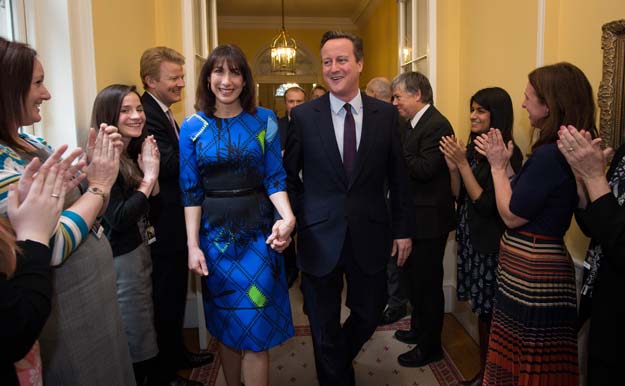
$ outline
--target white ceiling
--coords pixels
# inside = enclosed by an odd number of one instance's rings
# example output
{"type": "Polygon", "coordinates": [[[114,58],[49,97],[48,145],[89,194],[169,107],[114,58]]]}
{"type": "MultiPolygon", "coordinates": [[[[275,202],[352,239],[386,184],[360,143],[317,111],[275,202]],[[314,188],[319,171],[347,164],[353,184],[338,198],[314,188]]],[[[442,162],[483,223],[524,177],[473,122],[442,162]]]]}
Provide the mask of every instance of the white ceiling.
{"type": "MultiPolygon", "coordinates": [[[[285,17],[329,18],[346,18],[356,21],[371,0],[284,0],[285,13],[285,17]]],[[[218,16],[256,17],[277,16],[281,16],[281,0],[217,0],[217,10],[218,16]]]]}

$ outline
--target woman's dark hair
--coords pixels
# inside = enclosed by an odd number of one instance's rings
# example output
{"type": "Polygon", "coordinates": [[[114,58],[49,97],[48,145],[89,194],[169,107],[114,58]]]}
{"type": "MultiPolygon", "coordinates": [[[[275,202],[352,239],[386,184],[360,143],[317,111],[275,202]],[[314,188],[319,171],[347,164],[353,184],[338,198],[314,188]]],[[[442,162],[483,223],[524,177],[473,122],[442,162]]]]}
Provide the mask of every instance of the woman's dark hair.
{"type": "MultiPolygon", "coordinates": [[[[514,117],[512,101],[509,94],[503,89],[499,87],[490,87],[479,90],[471,97],[469,107],[472,108],[473,101],[490,113],[490,127],[499,129],[505,143],[513,139],[513,125],[514,117]]],[[[474,151],[473,140],[482,133],[475,133],[471,132],[470,137],[468,151],[468,157],[472,157],[478,154],[474,151]]]]}
{"type": "Polygon", "coordinates": [[[540,120],[535,126],[540,129],[540,135],[538,139],[532,146],[532,150],[544,144],[557,142],[558,136],[558,131],[561,125],[572,125],[581,130],[586,130],[596,137],[595,114],[595,106],[592,88],[587,78],[579,68],[567,62],[562,62],[538,68],[529,73],[528,79],[540,101],[548,107],[549,111],[548,115],[540,120]]]}
{"type": "Polygon", "coordinates": [[[242,75],[244,84],[239,98],[243,111],[252,114],[256,113],[255,94],[254,89],[255,85],[252,75],[251,69],[242,50],[236,46],[228,44],[216,47],[208,57],[200,72],[196,96],[195,110],[204,112],[210,117],[214,116],[216,108],[216,99],[214,94],[211,89],[209,82],[211,73],[216,66],[223,66],[228,65],[231,71],[238,70],[242,75]]]}
{"type": "Polygon", "coordinates": [[[0,142],[13,149],[18,149],[25,152],[29,152],[18,140],[15,129],[19,127],[23,121],[24,107],[30,88],[32,80],[34,64],[37,54],[35,50],[25,44],[17,42],[12,42],[0,37],[0,142]]]}
{"type": "MultiPolygon", "coordinates": [[[[96,97],[94,101],[91,118],[91,127],[98,130],[101,123],[118,126],[120,113],[124,97],[133,92],[139,97],[135,86],[117,84],[113,84],[101,90],[96,97]]],[[[131,139],[126,149],[120,156],[120,166],[119,171],[125,184],[132,188],[138,187],[143,177],[143,175],[136,162],[138,156],[141,150],[141,146],[146,135],[144,131],[140,137],[131,139]]]]}

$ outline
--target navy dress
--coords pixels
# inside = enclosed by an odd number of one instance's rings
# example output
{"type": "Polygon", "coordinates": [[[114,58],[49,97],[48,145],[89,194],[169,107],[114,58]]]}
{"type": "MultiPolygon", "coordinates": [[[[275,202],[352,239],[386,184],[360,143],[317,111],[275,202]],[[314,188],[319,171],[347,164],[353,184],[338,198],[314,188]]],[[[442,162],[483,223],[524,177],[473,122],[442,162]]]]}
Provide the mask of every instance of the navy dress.
{"type": "Polygon", "coordinates": [[[265,243],[274,222],[274,208],[268,196],[286,189],[285,174],[282,165],[277,119],[270,110],[258,108],[255,115],[244,112],[232,118],[210,118],[201,111],[185,119],[180,130],[180,182],[183,206],[202,206],[202,213],[199,234],[200,247],[205,255],[209,275],[202,278],[203,301],[207,328],[219,341],[232,348],[256,351],[266,350],[283,342],[294,335],[294,331],[282,256],[274,251],[265,243]]]}

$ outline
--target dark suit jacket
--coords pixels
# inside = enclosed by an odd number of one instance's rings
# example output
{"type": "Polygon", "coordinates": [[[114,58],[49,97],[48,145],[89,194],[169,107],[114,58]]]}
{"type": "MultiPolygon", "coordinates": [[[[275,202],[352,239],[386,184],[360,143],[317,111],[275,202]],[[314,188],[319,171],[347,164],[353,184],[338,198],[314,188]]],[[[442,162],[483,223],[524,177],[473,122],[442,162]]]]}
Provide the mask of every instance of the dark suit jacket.
{"type": "Polygon", "coordinates": [[[362,95],[363,109],[363,120],[362,133],[352,177],[348,179],[343,166],[335,136],[330,108],[329,93],[319,98],[294,108],[288,134],[284,160],[290,197],[297,218],[298,228],[298,265],[302,271],[317,276],[327,275],[337,265],[346,236],[351,239],[355,256],[362,270],[368,273],[380,272],[386,265],[389,258],[393,239],[410,237],[410,230],[414,223],[413,212],[410,205],[410,194],[405,162],[402,156],[397,113],[392,105],[362,95]],[[391,192],[392,215],[390,219],[385,203],[384,183],[387,176],[391,192]],[[299,176],[299,170],[303,170],[303,182],[299,176]]]}
{"type": "Polygon", "coordinates": [[[160,194],[162,207],[158,221],[154,224],[157,240],[152,246],[152,251],[165,252],[177,251],[186,248],[186,234],[184,218],[184,210],[181,200],[181,195],[179,183],[179,146],[177,137],[166,115],[153,97],[146,92],[141,97],[146,117],[146,123],[145,128],[149,134],[154,136],[158,146],[161,158],[159,176],[160,194]]]}
{"type": "Polygon", "coordinates": [[[282,150],[284,151],[286,143],[287,134],[288,130],[289,122],[288,116],[284,116],[284,117],[278,119],[278,126],[280,138],[281,151],[282,150]]]}
{"type": "MultiPolygon", "coordinates": [[[[470,236],[472,245],[475,250],[481,253],[494,253],[499,251],[500,240],[502,235],[506,228],[499,214],[497,209],[494,189],[494,185],[491,173],[490,165],[486,159],[482,158],[478,163],[473,173],[476,179],[483,191],[479,198],[473,202],[469,201],[467,209],[467,219],[470,231],[470,236]]],[[[521,167],[523,156],[519,148],[515,145],[513,153],[510,162],[514,171],[518,172],[521,167]]],[[[459,206],[463,204],[467,193],[463,183],[461,189],[458,199],[459,206]]]]}
{"type": "Polygon", "coordinates": [[[449,122],[434,106],[430,106],[418,122],[415,128],[406,130],[403,149],[414,192],[414,201],[417,224],[412,235],[418,239],[426,239],[439,237],[444,235],[455,228],[455,221],[454,200],[451,190],[449,171],[439,147],[439,142],[442,136],[454,135],[453,130],[449,122]]]}

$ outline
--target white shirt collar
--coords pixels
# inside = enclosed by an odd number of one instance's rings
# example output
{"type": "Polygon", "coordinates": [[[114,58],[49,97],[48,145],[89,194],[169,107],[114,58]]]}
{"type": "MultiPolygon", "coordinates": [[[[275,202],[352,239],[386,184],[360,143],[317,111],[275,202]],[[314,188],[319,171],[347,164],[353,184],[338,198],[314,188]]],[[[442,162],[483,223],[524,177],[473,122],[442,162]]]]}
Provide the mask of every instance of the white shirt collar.
{"type": "Polygon", "coordinates": [[[431,105],[432,104],[427,104],[420,110],[419,110],[411,120],[411,127],[414,129],[421,118],[427,110],[431,105]]]}
{"type": "Polygon", "coordinates": [[[166,112],[170,110],[170,108],[161,102],[158,98],[148,91],[146,90],[147,93],[156,101],[163,111],[163,112],[167,114],[168,113],[166,112]]]}
{"type": "Polygon", "coordinates": [[[339,114],[344,108],[345,103],[349,103],[352,108],[352,112],[359,115],[362,110],[362,96],[359,90],[357,94],[353,99],[348,102],[345,102],[335,96],[330,92],[329,96],[330,100],[331,109],[334,114],[339,114]]]}

